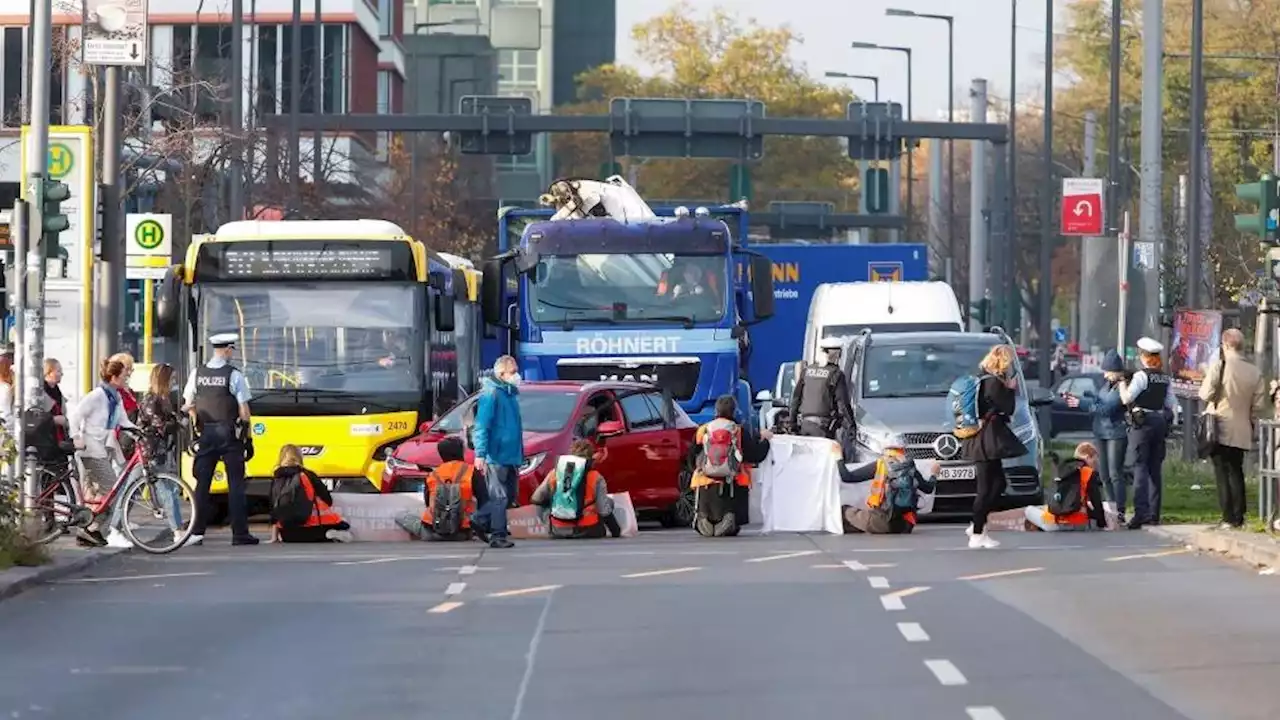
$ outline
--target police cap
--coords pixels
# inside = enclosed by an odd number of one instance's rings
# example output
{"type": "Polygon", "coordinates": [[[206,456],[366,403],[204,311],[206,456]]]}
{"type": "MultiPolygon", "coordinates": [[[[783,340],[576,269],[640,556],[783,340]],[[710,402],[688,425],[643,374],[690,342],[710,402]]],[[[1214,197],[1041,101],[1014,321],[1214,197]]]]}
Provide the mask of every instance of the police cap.
{"type": "Polygon", "coordinates": [[[843,340],[838,337],[828,337],[820,339],[819,348],[823,350],[840,350],[843,346],[843,340]]]}
{"type": "Polygon", "coordinates": [[[230,347],[234,346],[237,342],[240,336],[236,333],[221,333],[209,336],[209,342],[211,346],[218,349],[230,347]]]}
{"type": "Polygon", "coordinates": [[[1137,341],[1136,345],[1139,350],[1145,353],[1152,354],[1159,354],[1163,352],[1164,348],[1161,343],[1149,337],[1144,336],[1137,341]]]}

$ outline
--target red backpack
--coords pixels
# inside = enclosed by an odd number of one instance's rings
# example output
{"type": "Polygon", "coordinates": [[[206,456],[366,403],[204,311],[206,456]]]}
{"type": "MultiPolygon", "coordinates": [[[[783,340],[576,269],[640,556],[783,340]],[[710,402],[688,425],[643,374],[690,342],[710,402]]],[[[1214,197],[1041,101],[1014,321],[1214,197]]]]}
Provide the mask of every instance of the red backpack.
{"type": "Polygon", "coordinates": [[[705,425],[702,443],[701,473],[708,478],[723,480],[730,480],[737,477],[741,469],[741,453],[739,445],[739,427],[732,421],[718,418],[705,425]]]}

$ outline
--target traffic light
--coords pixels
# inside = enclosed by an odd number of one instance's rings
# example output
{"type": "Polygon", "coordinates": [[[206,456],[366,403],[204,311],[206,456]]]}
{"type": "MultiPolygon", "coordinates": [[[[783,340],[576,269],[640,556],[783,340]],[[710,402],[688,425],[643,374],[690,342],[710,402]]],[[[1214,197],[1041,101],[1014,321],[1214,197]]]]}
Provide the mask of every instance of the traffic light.
{"type": "Polygon", "coordinates": [[[866,193],[867,207],[861,209],[864,214],[884,214],[890,211],[890,178],[888,169],[872,167],[868,169],[863,181],[866,185],[866,193]]]}
{"type": "Polygon", "coordinates": [[[1257,213],[1242,215],[1235,215],[1235,228],[1242,232],[1256,235],[1265,243],[1275,243],[1277,236],[1277,216],[1280,212],[1280,198],[1278,198],[1276,179],[1269,174],[1264,174],[1258,182],[1236,185],[1236,198],[1258,205],[1257,213]]]}
{"type": "Polygon", "coordinates": [[[44,237],[45,253],[47,258],[60,258],[59,234],[70,227],[69,217],[61,211],[61,204],[70,198],[70,189],[66,184],[56,181],[46,180],[43,187],[42,202],[42,228],[44,237]]]}

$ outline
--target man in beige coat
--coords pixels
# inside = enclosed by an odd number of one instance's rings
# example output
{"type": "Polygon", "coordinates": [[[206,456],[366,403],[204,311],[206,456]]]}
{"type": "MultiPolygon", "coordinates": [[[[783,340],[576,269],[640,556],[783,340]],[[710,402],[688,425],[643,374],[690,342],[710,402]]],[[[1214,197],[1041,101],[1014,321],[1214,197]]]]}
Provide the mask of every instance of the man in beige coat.
{"type": "Polygon", "coordinates": [[[1246,502],[1243,466],[1245,453],[1253,448],[1255,419],[1266,398],[1266,389],[1259,368],[1244,359],[1242,352],[1244,337],[1239,329],[1229,329],[1223,332],[1221,352],[1211,361],[1199,391],[1199,398],[1208,403],[1205,412],[1216,417],[1218,442],[1211,454],[1224,526],[1240,528],[1245,522],[1246,502]]]}

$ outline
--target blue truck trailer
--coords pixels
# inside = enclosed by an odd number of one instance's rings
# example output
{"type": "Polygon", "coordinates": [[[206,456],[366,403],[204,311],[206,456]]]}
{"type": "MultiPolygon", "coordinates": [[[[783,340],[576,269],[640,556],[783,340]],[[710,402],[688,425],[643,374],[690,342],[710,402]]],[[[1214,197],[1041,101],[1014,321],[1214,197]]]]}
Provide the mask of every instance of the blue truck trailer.
{"type": "Polygon", "coordinates": [[[773,388],[779,364],[801,359],[810,302],[817,287],[824,283],[871,281],[928,281],[928,250],[925,244],[756,244],[753,249],[768,257],[772,263],[775,305],[773,317],[751,329],[748,376],[752,386],[757,389],[773,388]]]}
{"type": "Polygon", "coordinates": [[[716,398],[728,393],[738,398],[742,421],[755,422],[745,364],[748,329],[770,318],[774,311],[773,264],[769,258],[744,246],[748,224],[747,210],[732,205],[710,208],[653,208],[657,218],[632,223],[596,217],[550,221],[553,210],[505,208],[499,217],[499,255],[485,263],[480,296],[486,324],[498,328],[497,350],[517,357],[525,380],[585,380],[618,379],[654,382],[670,393],[696,422],[711,420],[716,398]]]}

